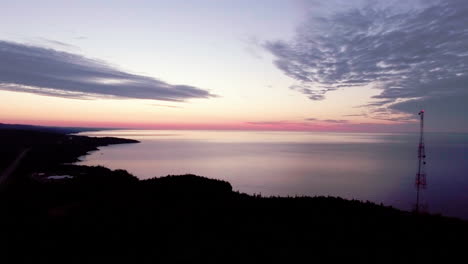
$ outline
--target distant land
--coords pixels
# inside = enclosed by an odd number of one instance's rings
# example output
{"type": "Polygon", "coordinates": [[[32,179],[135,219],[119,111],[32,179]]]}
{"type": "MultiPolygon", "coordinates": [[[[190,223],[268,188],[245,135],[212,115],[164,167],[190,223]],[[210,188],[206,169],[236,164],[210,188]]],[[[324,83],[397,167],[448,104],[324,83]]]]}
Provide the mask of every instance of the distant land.
{"type": "Polygon", "coordinates": [[[82,156],[105,145],[139,143],[134,140],[114,138],[96,138],[66,134],[79,132],[77,128],[49,128],[30,126],[0,125],[1,158],[0,175],[7,177],[0,185],[0,225],[3,229],[0,244],[6,253],[1,256],[8,263],[221,263],[297,263],[301,262],[330,263],[401,263],[405,262],[422,263],[464,263],[468,261],[465,251],[468,244],[468,221],[436,215],[416,214],[368,202],[331,197],[264,197],[235,192],[229,182],[192,175],[170,176],[141,180],[123,170],[112,170],[102,167],[77,166],[72,164],[82,156]]]}
{"type": "Polygon", "coordinates": [[[9,130],[13,129],[14,130],[27,130],[34,131],[49,132],[53,132],[65,134],[76,133],[88,131],[114,130],[119,129],[117,128],[101,128],[79,127],[64,127],[42,126],[33,125],[15,124],[8,124],[0,123],[0,129],[5,130],[9,129],[9,130]]]}

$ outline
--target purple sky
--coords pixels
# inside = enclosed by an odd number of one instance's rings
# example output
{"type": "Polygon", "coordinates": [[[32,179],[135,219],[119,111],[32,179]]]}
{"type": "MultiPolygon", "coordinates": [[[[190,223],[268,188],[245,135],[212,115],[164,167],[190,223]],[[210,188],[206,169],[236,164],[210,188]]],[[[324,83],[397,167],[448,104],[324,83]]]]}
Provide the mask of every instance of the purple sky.
{"type": "Polygon", "coordinates": [[[90,126],[95,125],[124,126],[136,128],[193,128],[323,130],[350,131],[405,131],[417,129],[417,112],[422,108],[426,109],[428,131],[468,132],[467,103],[468,95],[468,2],[462,0],[390,1],[298,0],[284,1],[214,1],[111,1],[77,1],[72,3],[61,1],[9,1],[2,3],[0,31],[0,96],[2,100],[0,122],[90,126]]]}

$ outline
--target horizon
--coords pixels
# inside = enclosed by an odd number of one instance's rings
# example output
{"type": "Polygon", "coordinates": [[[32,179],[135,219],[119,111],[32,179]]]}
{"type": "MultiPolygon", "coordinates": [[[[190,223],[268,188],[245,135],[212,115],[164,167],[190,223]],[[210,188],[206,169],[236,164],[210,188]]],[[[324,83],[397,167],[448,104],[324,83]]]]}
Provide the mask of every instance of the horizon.
{"type": "Polygon", "coordinates": [[[110,1],[0,0],[0,146],[0,224],[6,228],[5,242],[7,263],[144,263],[215,262],[296,263],[305,260],[321,262],[399,262],[404,259],[446,263],[468,257],[463,251],[468,239],[468,0],[116,0],[110,1]]]}
{"type": "Polygon", "coordinates": [[[468,133],[467,103],[468,99],[468,50],[464,44],[468,42],[468,4],[461,0],[447,1],[353,1],[336,0],[324,2],[318,0],[260,1],[253,3],[249,1],[116,1],[110,9],[107,4],[87,0],[73,3],[50,0],[39,3],[25,0],[4,4],[3,22],[0,26],[0,123],[69,127],[89,127],[143,129],[290,131],[359,132],[415,132],[419,130],[417,112],[426,109],[426,131],[468,133]]]}
{"type": "MultiPolygon", "coordinates": [[[[374,134],[372,133],[381,134],[418,134],[421,132],[413,129],[405,131],[401,130],[402,131],[374,130],[370,131],[366,130],[338,130],[334,129],[312,130],[292,129],[275,127],[269,128],[243,128],[236,126],[229,128],[224,126],[220,127],[212,127],[204,128],[200,126],[196,128],[187,126],[186,128],[174,128],[170,126],[166,127],[146,127],[148,128],[108,126],[110,127],[86,126],[51,125],[47,125],[24,123],[0,123],[0,125],[15,126],[29,126],[41,128],[83,129],[83,132],[77,132],[77,134],[82,133],[111,131],[209,131],[214,132],[218,131],[223,132],[291,132],[304,133],[308,132],[313,133],[355,133],[374,134]],[[90,129],[92,130],[85,130],[90,129]]],[[[468,132],[452,131],[425,131],[426,134],[468,134],[468,132]]]]}
{"type": "MultiPolygon", "coordinates": [[[[314,128],[314,127],[308,130],[301,127],[282,127],[277,125],[260,127],[258,126],[245,127],[237,125],[227,126],[226,125],[220,126],[209,124],[205,126],[199,124],[193,125],[157,125],[150,127],[125,127],[111,124],[107,127],[101,123],[94,125],[91,124],[87,126],[78,124],[74,125],[58,124],[54,122],[50,123],[0,123],[0,125],[24,126],[28,126],[50,128],[71,128],[84,129],[109,130],[160,130],[183,131],[231,131],[274,132],[307,132],[330,133],[418,133],[420,132],[413,129],[408,129],[407,131],[401,130],[396,130],[392,131],[387,129],[383,129],[380,127],[376,129],[367,129],[365,130],[361,127],[352,130],[348,129],[337,129],[337,127],[320,127],[320,129],[314,128]]],[[[460,133],[464,134],[468,132],[440,131],[433,131],[427,133],[460,133]]]]}

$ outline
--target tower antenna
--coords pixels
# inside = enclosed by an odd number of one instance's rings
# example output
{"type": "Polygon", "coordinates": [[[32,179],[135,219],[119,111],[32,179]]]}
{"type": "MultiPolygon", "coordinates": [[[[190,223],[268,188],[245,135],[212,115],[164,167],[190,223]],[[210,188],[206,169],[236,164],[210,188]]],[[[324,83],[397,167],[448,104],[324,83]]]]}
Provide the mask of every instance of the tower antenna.
{"type": "Polygon", "coordinates": [[[416,175],[415,186],[416,186],[417,194],[416,199],[415,212],[418,213],[420,212],[420,190],[426,188],[426,178],[425,167],[426,163],[425,159],[426,157],[425,151],[424,136],[424,116],[425,112],[426,111],[422,110],[417,114],[420,116],[420,133],[418,151],[418,171],[416,175]]]}

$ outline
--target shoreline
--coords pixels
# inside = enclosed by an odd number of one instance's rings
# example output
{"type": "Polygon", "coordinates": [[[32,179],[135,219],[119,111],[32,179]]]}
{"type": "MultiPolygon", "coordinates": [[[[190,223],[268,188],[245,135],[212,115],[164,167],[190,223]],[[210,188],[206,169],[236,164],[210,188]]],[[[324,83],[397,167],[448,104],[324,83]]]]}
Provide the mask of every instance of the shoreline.
{"type": "Polygon", "coordinates": [[[352,260],[373,263],[382,256],[390,263],[397,263],[403,259],[417,259],[423,261],[441,261],[467,259],[463,249],[468,242],[468,221],[436,215],[415,214],[368,202],[331,197],[263,197],[259,195],[249,195],[233,191],[229,182],[192,175],[179,175],[140,180],[124,170],[113,170],[103,167],[64,165],[62,161],[72,159],[100,144],[122,143],[130,141],[122,139],[107,139],[103,141],[81,136],[65,140],[69,135],[17,131],[11,135],[30,139],[35,144],[15,172],[10,182],[0,194],[0,224],[6,227],[6,234],[1,238],[9,246],[8,254],[20,263],[28,262],[28,256],[45,260],[49,263],[61,263],[72,255],[76,263],[97,263],[110,262],[117,263],[190,261],[197,262],[238,263],[248,259],[256,262],[281,263],[296,262],[313,257],[321,262],[342,262],[352,260]],[[59,177],[40,179],[28,176],[35,172],[48,172],[59,177]],[[429,248],[432,254],[420,256],[419,252],[429,248]]]}

